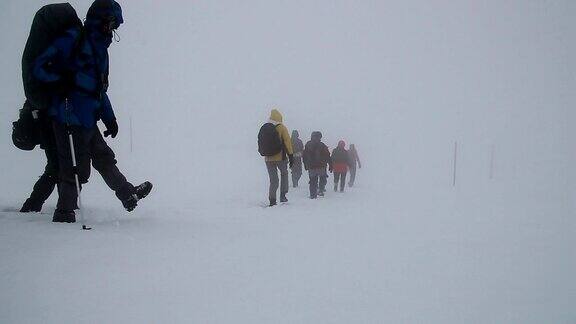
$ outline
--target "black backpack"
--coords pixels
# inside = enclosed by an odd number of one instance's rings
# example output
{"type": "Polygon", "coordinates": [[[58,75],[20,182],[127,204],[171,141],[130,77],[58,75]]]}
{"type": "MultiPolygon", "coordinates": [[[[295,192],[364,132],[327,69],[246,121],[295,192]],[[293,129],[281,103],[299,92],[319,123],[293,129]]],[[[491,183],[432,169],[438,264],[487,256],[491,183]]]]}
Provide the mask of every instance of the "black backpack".
{"type": "Polygon", "coordinates": [[[281,140],[278,132],[275,125],[271,123],[265,123],[260,129],[258,136],[258,152],[263,156],[273,156],[277,154],[282,152],[283,148],[283,144],[281,140]]]}
{"type": "Polygon", "coordinates": [[[50,103],[50,90],[42,83],[35,79],[32,73],[34,61],[53,43],[55,39],[62,35],[68,30],[75,27],[82,30],[82,23],[73,7],[69,3],[47,4],[37,11],[34,17],[30,31],[22,57],[22,76],[25,95],[30,104],[36,109],[42,110],[46,110],[50,103]]]}
{"type": "Polygon", "coordinates": [[[19,111],[19,119],[13,123],[12,134],[12,140],[14,145],[21,150],[30,151],[32,150],[41,143],[41,131],[39,125],[39,120],[38,111],[33,112],[33,109],[27,100],[19,111]]]}

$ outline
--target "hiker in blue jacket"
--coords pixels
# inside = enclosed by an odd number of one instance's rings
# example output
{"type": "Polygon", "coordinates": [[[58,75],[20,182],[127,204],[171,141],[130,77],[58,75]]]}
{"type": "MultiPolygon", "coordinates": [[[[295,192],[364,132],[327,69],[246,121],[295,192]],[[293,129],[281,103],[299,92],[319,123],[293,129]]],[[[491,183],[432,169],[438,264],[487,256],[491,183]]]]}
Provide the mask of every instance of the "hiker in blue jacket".
{"type": "Polygon", "coordinates": [[[77,207],[77,193],[74,177],[77,171],[81,183],[87,183],[90,173],[90,162],[102,176],[108,186],[114,191],[126,210],[131,211],[136,207],[138,200],[144,198],[150,191],[152,186],[148,181],[135,188],[117,168],[114,153],[104,140],[97,125],[97,120],[102,120],[106,128],[103,136],[115,138],[118,132],[118,127],[112,106],[107,94],[109,65],[108,48],[112,42],[114,32],[123,22],[121,7],[115,0],[95,0],[89,9],[83,28],[72,28],[59,38],[41,55],[34,61],[33,72],[34,77],[49,86],[52,92],[51,104],[48,108],[48,114],[53,120],[53,126],[58,154],[59,168],[59,198],[53,222],[75,222],[75,215],[74,211],[77,207]],[[77,164],[77,169],[73,168],[69,138],[69,132],[73,135],[77,164]]]}

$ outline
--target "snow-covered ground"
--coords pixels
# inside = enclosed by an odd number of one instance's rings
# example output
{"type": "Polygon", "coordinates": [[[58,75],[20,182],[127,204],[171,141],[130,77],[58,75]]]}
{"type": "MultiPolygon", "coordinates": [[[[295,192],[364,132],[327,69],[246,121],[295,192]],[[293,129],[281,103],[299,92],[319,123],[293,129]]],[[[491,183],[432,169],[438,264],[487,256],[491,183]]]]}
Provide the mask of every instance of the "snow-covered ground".
{"type": "MultiPolygon", "coordinates": [[[[576,323],[576,204],[574,132],[575,110],[575,4],[570,1],[445,2],[355,1],[132,1],[123,3],[126,24],[120,29],[121,43],[111,45],[111,96],[120,125],[119,137],[108,141],[117,154],[120,168],[132,182],[153,181],[154,190],[133,213],[126,213],[95,171],[83,191],[86,218],[94,230],[81,232],[79,224],[51,224],[56,198],[53,194],[41,214],[24,215],[16,213],[43,167],[42,151],[20,152],[10,142],[10,125],[22,100],[19,59],[33,13],[44,1],[5,1],[0,2],[0,187],[0,323],[576,323]],[[356,188],[313,201],[307,199],[306,181],[289,193],[289,204],[266,209],[267,176],[263,161],[256,151],[256,133],[273,105],[283,112],[288,129],[298,129],[305,140],[313,130],[321,130],[329,147],[342,138],[357,145],[363,163],[356,188]],[[458,142],[456,182],[453,186],[453,142],[458,142]]],[[[72,1],[82,17],[90,1],[72,1]]]]}
{"type": "Polygon", "coordinates": [[[182,208],[154,208],[154,194],[132,215],[123,215],[118,206],[98,207],[90,202],[86,208],[93,230],[89,232],[80,231],[79,225],[54,225],[49,222],[51,209],[40,215],[21,215],[12,212],[0,214],[1,264],[0,321],[4,323],[29,322],[74,323],[91,322],[146,323],[169,322],[218,323],[333,323],[431,322],[568,323],[575,319],[574,304],[576,293],[572,277],[576,266],[574,222],[560,212],[543,215],[538,213],[503,214],[489,209],[442,212],[446,208],[433,197],[429,200],[414,199],[411,205],[398,204],[382,194],[394,188],[378,191],[361,180],[358,187],[343,194],[330,193],[326,198],[310,201],[304,188],[291,191],[289,204],[274,208],[261,208],[258,193],[248,194],[246,199],[198,202],[182,208]]]}

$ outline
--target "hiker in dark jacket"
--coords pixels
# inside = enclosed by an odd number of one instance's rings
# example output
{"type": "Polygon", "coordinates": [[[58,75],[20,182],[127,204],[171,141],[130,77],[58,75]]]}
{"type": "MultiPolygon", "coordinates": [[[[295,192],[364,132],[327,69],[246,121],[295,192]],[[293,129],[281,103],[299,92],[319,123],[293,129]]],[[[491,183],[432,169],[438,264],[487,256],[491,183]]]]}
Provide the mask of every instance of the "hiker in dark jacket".
{"type": "Polygon", "coordinates": [[[361,169],[361,162],[358,153],[354,144],[350,144],[349,152],[351,165],[350,163],[350,176],[349,187],[353,187],[355,182],[356,175],[357,169],[361,169]]]}
{"type": "Polygon", "coordinates": [[[302,158],[304,147],[302,140],[299,138],[299,134],[297,130],[293,130],[291,138],[292,144],[294,161],[293,166],[291,170],[292,176],[293,187],[298,187],[298,182],[302,175],[302,158]]]}
{"type": "Polygon", "coordinates": [[[114,153],[104,140],[96,124],[98,120],[102,120],[107,128],[103,136],[115,138],[118,132],[118,125],[107,93],[109,64],[108,48],[112,41],[113,33],[123,22],[122,12],[119,4],[112,0],[95,0],[88,11],[83,30],[79,28],[71,28],[62,36],[56,39],[50,47],[34,61],[33,76],[39,81],[54,89],[51,100],[52,104],[47,110],[52,119],[59,164],[59,198],[53,222],[75,222],[75,215],[74,211],[77,207],[77,190],[75,184],[76,172],[81,183],[87,183],[90,172],[90,162],[101,175],[108,186],[114,191],[126,210],[131,211],[137,206],[138,200],[144,198],[152,188],[152,184],[147,182],[135,187],[127,180],[117,167],[114,153]],[[73,167],[69,137],[69,131],[73,137],[77,163],[77,168],[73,167]]]}
{"type": "Polygon", "coordinates": [[[338,184],[340,188],[340,192],[344,192],[346,182],[346,178],[349,165],[350,165],[350,161],[348,152],[345,148],[345,142],[342,140],[340,140],[337,147],[332,151],[332,156],[334,179],[334,191],[337,192],[338,190],[338,184]]]}
{"type": "Polygon", "coordinates": [[[31,193],[29,198],[25,201],[20,210],[20,212],[40,212],[44,203],[52,193],[58,181],[58,158],[53,130],[52,129],[51,122],[45,114],[33,108],[27,99],[24,104],[28,110],[33,111],[36,118],[36,124],[39,128],[41,142],[40,146],[44,151],[47,160],[44,172],[36,182],[31,193]]]}
{"type": "Polygon", "coordinates": [[[327,173],[327,165],[331,170],[332,166],[332,163],[329,150],[325,144],[321,142],[322,134],[318,131],[314,131],[311,136],[311,140],[306,143],[303,154],[303,161],[305,169],[309,172],[309,176],[310,180],[309,184],[310,196],[311,199],[316,199],[318,195],[324,196],[328,176],[327,173]]]}

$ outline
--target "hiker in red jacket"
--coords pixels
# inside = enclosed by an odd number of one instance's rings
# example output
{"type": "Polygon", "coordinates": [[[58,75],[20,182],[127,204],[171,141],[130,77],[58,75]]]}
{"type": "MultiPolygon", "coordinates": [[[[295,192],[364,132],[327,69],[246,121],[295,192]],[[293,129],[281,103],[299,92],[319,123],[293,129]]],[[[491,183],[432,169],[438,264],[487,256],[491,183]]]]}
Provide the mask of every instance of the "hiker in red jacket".
{"type": "Polygon", "coordinates": [[[338,186],[340,183],[340,192],[344,192],[346,181],[346,177],[350,164],[350,157],[347,150],[345,148],[345,142],[342,140],[340,140],[337,147],[333,150],[332,155],[334,179],[334,191],[337,192],[338,190],[338,186]]]}

